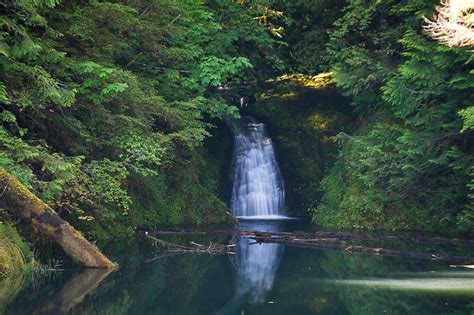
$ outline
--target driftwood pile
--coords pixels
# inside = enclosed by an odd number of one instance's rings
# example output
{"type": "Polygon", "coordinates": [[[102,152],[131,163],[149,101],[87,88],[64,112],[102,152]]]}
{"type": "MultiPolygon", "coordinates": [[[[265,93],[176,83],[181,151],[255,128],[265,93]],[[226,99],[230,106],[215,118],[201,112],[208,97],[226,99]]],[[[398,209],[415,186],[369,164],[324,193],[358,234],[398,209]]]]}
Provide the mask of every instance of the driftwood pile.
{"type": "Polygon", "coordinates": [[[145,234],[146,237],[152,239],[155,245],[161,247],[160,254],[153,258],[148,260],[147,262],[153,261],[157,259],[172,256],[181,254],[194,253],[203,254],[218,255],[222,255],[226,254],[231,255],[235,254],[234,250],[235,244],[223,245],[225,244],[212,243],[212,242],[207,245],[199,244],[195,242],[191,241],[189,246],[180,245],[162,240],[150,235],[145,234]]]}

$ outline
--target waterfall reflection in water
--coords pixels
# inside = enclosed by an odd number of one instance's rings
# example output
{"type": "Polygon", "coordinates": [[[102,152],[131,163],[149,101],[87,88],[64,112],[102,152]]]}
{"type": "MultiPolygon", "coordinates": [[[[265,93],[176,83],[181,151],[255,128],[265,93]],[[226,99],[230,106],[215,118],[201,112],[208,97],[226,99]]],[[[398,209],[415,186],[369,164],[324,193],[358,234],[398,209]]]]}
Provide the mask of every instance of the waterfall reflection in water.
{"type": "MultiPolygon", "coordinates": [[[[237,244],[235,259],[236,273],[236,285],[234,297],[222,308],[214,314],[235,314],[238,309],[242,312],[249,305],[262,304],[272,299],[266,295],[272,290],[277,271],[284,249],[284,245],[267,243],[263,244],[256,243],[249,238],[241,237],[237,244]]],[[[251,231],[283,231],[286,223],[284,220],[240,220],[240,226],[242,230],[251,231]]]]}
{"type": "MultiPolygon", "coordinates": [[[[283,244],[259,244],[248,238],[241,238],[238,243],[236,259],[237,274],[236,293],[236,298],[248,297],[250,303],[261,303],[265,302],[265,294],[271,290],[275,277],[276,272],[283,252],[283,244]]],[[[262,221],[247,221],[245,220],[241,222],[241,229],[249,231],[281,231],[284,225],[283,221],[274,220],[262,221]]]]}
{"type": "Polygon", "coordinates": [[[251,240],[247,238],[242,238],[239,242],[238,246],[237,267],[237,281],[236,296],[243,296],[248,295],[250,298],[250,302],[259,303],[265,302],[265,293],[271,290],[274,280],[276,272],[282,252],[282,244],[256,244],[251,240]]]}

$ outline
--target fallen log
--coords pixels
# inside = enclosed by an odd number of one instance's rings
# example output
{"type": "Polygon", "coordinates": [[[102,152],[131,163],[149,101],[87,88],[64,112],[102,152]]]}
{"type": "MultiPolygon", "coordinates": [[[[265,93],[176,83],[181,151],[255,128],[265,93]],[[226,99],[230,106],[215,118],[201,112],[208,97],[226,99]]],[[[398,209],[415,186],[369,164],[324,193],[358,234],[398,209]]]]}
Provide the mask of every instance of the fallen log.
{"type": "Polygon", "coordinates": [[[313,238],[326,238],[329,240],[349,240],[372,241],[397,241],[417,243],[442,244],[474,245],[474,240],[467,239],[438,237],[414,236],[377,235],[375,236],[363,233],[357,234],[345,232],[318,231],[314,232],[304,232],[300,231],[290,232],[265,232],[261,231],[231,230],[212,230],[208,231],[190,230],[184,230],[154,230],[152,234],[159,235],[206,235],[221,234],[231,236],[235,235],[240,236],[249,236],[257,234],[266,235],[271,235],[275,237],[296,236],[300,238],[310,239],[313,238]]]}
{"type": "Polygon", "coordinates": [[[308,232],[303,232],[299,231],[293,232],[273,232],[251,231],[246,231],[242,230],[237,232],[238,235],[244,237],[252,237],[256,235],[265,237],[280,238],[289,237],[287,238],[310,239],[318,239],[316,240],[324,239],[328,241],[348,241],[352,240],[365,241],[397,241],[419,243],[442,244],[474,245],[474,240],[451,238],[436,237],[414,236],[407,236],[381,235],[373,236],[365,234],[356,234],[345,232],[330,232],[326,231],[308,232]]]}
{"type": "MultiPolygon", "coordinates": [[[[343,251],[349,253],[356,253],[377,256],[381,256],[402,257],[443,261],[462,264],[459,267],[471,267],[470,265],[474,264],[474,257],[466,256],[438,255],[438,254],[388,249],[376,247],[356,246],[347,244],[345,240],[334,237],[334,234],[325,234],[328,232],[322,232],[318,235],[324,236],[317,238],[309,238],[308,233],[268,232],[259,232],[240,231],[233,232],[233,236],[253,239],[256,242],[251,244],[266,243],[280,243],[289,246],[304,248],[343,251]]],[[[149,261],[181,254],[192,253],[223,254],[235,254],[234,249],[235,244],[229,245],[213,244],[207,245],[203,245],[191,242],[192,247],[171,243],[149,235],[145,235],[161,246],[167,248],[159,255],[149,260],[149,261]]]]}
{"type": "Polygon", "coordinates": [[[61,246],[66,253],[76,261],[86,267],[95,268],[115,268],[118,266],[112,262],[105,256],[92,244],[88,241],[73,227],[67,222],[57,215],[58,214],[32,193],[12,175],[7,172],[4,168],[0,167],[0,207],[15,215],[25,222],[31,224],[34,230],[45,234],[61,246]]]}
{"type": "Polygon", "coordinates": [[[338,239],[325,237],[317,238],[301,238],[289,235],[273,235],[272,233],[264,232],[247,232],[240,236],[249,238],[254,240],[258,243],[281,243],[290,246],[305,248],[332,250],[342,251],[350,253],[358,253],[377,256],[405,257],[449,262],[456,263],[460,263],[463,265],[469,265],[474,264],[474,257],[468,256],[462,256],[440,255],[431,253],[415,252],[388,249],[375,247],[357,246],[345,244],[345,242],[338,239]]]}

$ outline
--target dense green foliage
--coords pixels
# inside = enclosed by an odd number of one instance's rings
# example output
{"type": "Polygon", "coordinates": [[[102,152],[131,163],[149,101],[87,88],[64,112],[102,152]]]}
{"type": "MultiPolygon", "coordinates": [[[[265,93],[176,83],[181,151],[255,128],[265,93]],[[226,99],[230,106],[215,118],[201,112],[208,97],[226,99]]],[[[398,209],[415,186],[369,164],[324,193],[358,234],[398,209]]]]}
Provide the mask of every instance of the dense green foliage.
{"type": "Polygon", "coordinates": [[[329,39],[329,32],[335,28],[334,22],[343,15],[343,8],[346,1],[342,0],[320,0],[316,1],[298,0],[288,0],[286,1],[274,1],[273,4],[277,12],[281,12],[282,17],[274,22],[282,27],[283,38],[287,45],[287,49],[281,52],[287,63],[288,70],[292,72],[299,72],[307,74],[316,74],[328,70],[329,66],[326,54],[326,44],[329,39]]]}
{"type": "Polygon", "coordinates": [[[337,139],[343,146],[338,161],[322,182],[324,197],[314,214],[316,222],[342,227],[378,229],[419,229],[435,231],[455,231],[474,232],[474,209],[468,195],[473,183],[472,152],[472,112],[474,79],[472,69],[473,63],[472,52],[463,48],[450,48],[427,37],[422,30],[422,17],[431,15],[437,1],[363,1],[355,0],[348,3],[343,17],[335,22],[335,30],[331,33],[328,48],[328,53],[337,84],[349,96],[362,121],[359,131],[353,135],[340,134],[337,139]]]}
{"type": "Polygon", "coordinates": [[[255,63],[268,71],[278,64],[278,55],[273,53],[275,41],[264,26],[254,19],[262,11],[258,7],[226,1],[210,1],[207,7],[199,1],[172,1],[166,0],[144,1],[19,1],[2,3],[0,38],[0,94],[2,126],[0,130],[0,164],[77,226],[95,238],[108,239],[112,235],[129,235],[138,226],[229,221],[227,206],[217,196],[216,180],[212,176],[220,171],[211,172],[202,145],[210,130],[209,118],[238,114],[237,109],[215,93],[217,87],[235,82],[256,80],[260,74],[252,69],[255,63]]]}
{"type": "MultiPolygon", "coordinates": [[[[232,267],[240,267],[238,257],[182,256],[154,260],[156,245],[148,239],[137,240],[136,230],[185,225],[235,223],[228,208],[231,190],[232,136],[225,118],[249,114],[265,123],[272,139],[286,188],[286,215],[311,215],[315,224],[338,229],[420,230],[439,235],[473,236],[474,230],[474,105],[473,48],[447,47],[423,32],[423,18],[431,16],[439,0],[75,0],[8,0],[0,2],[0,165],[93,241],[109,245],[105,253],[127,268],[113,274],[72,312],[96,314],[161,312],[177,314],[210,313],[219,310],[209,300],[210,293],[222,312],[242,310],[231,283],[239,284],[232,267]],[[241,98],[251,104],[238,104],[241,98]]],[[[284,276],[277,276],[270,303],[250,305],[260,313],[292,313],[334,312],[364,314],[391,310],[402,313],[433,313],[448,305],[444,300],[392,291],[337,285],[337,280],[388,276],[387,272],[440,268],[436,262],[416,262],[403,258],[371,257],[323,251],[309,252],[287,247],[296,260],[278,260],[284,276]]],[[[39,267],[24,237],[34,242],[40,258],[57,256],[57,249],[25,226],[12,224],[16,219],[0,208],[0,279],[0,305],[0,314],[25,282],[22,271],[39,267]]],[[[47,281],[42,289],[23,293],[10,309],[55,311],[60,281],[47,281]]],[[[196,233],[191,241],[222,243],[227,236],[218,233],[207,236],[196,233]]],[[[68,298],[67,289],[82,287],[80,274],[63,287],[58,296],[68,298]]],[[[403,248],[428,252],[447,249],[412,243],[403,248]]],[[[459,314],[474,309],[473,303],[450,308],[459,314]]],[[[170,235],[171,242],[189,244],[187,236],[170,235]]],[[[250,269],[259,267],[259,255],[249,257],[250,269]]],[[[460,244],[446,255],[464,253],[460,244]]],[[[387,246],[383,242],[371,241],[371,246],[387,246]]],[[[84,272],[82,282],[94,280],[84,272]]],[[[361,244],[347,240],[347,246],[361,244]]]]}
{"type": "Polygon", "coordinates": [[[138,227],[226,222],[231,220],[224,200],[229,198],[229,132],[218,120],[224,115],[239,116],[236,105],[241,95],[257,95],[258,102],[248,110],[267,122],[273,135],[287,186],[290,211],[301,214],[312,208],[315,223],[346,228],[416,229],[467,232],[474,230],[472,149],[473,109],[472,53],[466,48],[450,48],[429,38],[422,30],[422,17],[432,14],[437,1],[309,1],[232,0],[184,1],[160,0],[107,1],[11,0],[0,6],[0,164],[75,225],[94,239],[103,240],[130,235],[138,227]],[[311,75],[330,69],[336,84],[352,103],[358,128],[351,128],[344,108],[345,100],[333,92],[306,93],[309,87],[287,85],[285,80],[274,80],[261,94],[263,81],[289,71],[311,75]],[[335,152],[334,142],[341,148],[334,166],[335,152]],[[206,140],[212,133],[222,140],[206,140]]]}

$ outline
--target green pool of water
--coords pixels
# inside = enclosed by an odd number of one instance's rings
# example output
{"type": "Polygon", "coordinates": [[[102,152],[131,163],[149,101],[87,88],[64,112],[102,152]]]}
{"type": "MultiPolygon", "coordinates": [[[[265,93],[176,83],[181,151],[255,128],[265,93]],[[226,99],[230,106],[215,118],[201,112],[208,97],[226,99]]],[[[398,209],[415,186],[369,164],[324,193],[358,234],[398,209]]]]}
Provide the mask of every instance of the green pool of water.
{"type": "MultiPolygon", "coordinates": [[[[238,239],[236,255],[211,256],[203,254],[165,255],[157,250],[152,241],[145,237],[138,237],[131,246],[112,251],[113,258],[120,263],[121,268],[111,273],[95,270],[68,270],[31,282],[5,307],[6,314],[210,314],[458,314],[474,314],[474,270],[453,268],[448,263],[406,258],[371,256],[332,251],[296,248],[278,244],[257,244],[247,239],[238,239]]],[[[227,242],[232,238],[224,233],[210,233],[206,234],[168,235],[166,240],[185,244],[192,240],[199,243],[216,242],[227,242]]],[[[279,231],[293,229],[294,222],[253,222],[242,223],[244,229],[268,230],[279,231]]],[[[423,250],[438,250],[455,254],[468,249],[446,244],[437,249],[431,245],[423,250]]],[[[412,250],[413,244],[395,244],[412,250]]]]}

